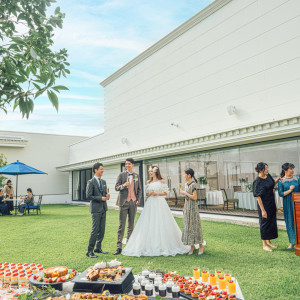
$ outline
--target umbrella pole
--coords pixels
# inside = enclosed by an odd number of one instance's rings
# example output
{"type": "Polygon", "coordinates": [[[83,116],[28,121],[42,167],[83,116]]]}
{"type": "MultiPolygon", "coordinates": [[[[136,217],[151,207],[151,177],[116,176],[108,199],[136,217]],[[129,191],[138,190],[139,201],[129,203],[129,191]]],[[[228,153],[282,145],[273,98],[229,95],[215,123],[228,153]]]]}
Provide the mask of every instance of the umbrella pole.
{"type": "Polygon", "coordinates": [[[16,196],[15,194],[17,200],[17,194],[18,196],[17,192],[18,186],[18,175],[16,175],[16,196]]]}

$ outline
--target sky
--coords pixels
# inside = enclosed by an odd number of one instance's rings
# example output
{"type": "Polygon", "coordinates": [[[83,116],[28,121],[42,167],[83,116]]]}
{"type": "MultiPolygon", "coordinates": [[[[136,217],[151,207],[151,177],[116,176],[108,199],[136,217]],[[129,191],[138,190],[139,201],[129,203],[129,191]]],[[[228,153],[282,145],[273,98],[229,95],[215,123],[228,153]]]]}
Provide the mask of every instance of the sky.
{"type": "Polygon", "coordinates": [[[22,118],[18,110],[14,112],[10,108],[7,115],[0,111],[0,130],[31,132],[85,136],[92,136],[103,132],[104,123],[104,91],[99,83],[138,55],[212,2],[211,0],[81,0],[57,0],[50,9],[49,13],[59,6],[66,15],[62,29],[55,30],[54,49],[66,48],[68,50],[71,75],[66,78],[59,79],[55,85],[65,85],[70,89],[59,94],[59,107],[58,114],[46,96],[42,96],[36,99],[34,111],[28,120],[22,118]]]}

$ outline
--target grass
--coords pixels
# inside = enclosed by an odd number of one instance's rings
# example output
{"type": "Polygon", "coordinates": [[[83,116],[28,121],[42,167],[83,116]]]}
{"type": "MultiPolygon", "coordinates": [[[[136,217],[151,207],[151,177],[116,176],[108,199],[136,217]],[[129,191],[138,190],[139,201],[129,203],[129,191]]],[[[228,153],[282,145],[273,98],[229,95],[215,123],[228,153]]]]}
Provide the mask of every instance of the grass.
{"type": "MultiPolygon", "coordinates": [[[[207,245],[204,255],[200,256],[177,255],[176,257],[146,257],[138,258],[119,256],[118,258],[126,266],[134,267],[134,273],[141,271],[142,267],[149,264],[151,268],[175,271],[186,276],[191,276],[193,267],[207,268],[213,272],[216,268],[226,271],[230,271],[238,280],[244,295],[245,299],[300,299],[299,270],[300,258],[291,251],[286,250],[288,243],[287,233],[279,229],[279,237],[275,242],[280,248],[272,253],[263,252],[260,239],[259,228],[255,228],[216,222],[202,221],[203,232],[207,245]]],[[[12,216],[0,217],[0,262],[40,263],[47,267],[62,265],[81,271],[101,260],[103,258],[90,259],[85,256],[91,227],[91,217],[87,207],[60,205],[43,205],[42,210],[42,215],[12,216]]],[[[106,261],[117,258],[112,255],[116,248],[116,244],[118,221],[118,211],[109,211],[107,215],[106,232],[102,249],[110,252],[105,256],[106,261]]],[[[177,223],[182,229],[182,219],[176,218],[177,223]]]]}

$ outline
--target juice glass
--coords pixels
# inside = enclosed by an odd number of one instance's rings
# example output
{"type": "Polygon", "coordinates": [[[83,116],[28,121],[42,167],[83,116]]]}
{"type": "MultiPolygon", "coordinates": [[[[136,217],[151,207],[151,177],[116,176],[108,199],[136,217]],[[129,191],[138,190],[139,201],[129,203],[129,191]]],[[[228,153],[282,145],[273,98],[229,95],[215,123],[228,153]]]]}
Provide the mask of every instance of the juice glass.
{"type": "Polygon", "coordinates": [[[215,274],[213,273],[211,273],[209,277],[210,279],[210,285],[215,286],[217,283],[217,278],[215,274]]]}
{"type": "Polygon", "coordinates": [[[226,289],[227,284],[227,280],[222,276],[220,277],[219,278],[219,289],[224,290],[226,289]]]}
{"type": "Polygon", "coordinates": [[[193,275],[194,279],[200,279],[200,270],[201,269],[195,268],[193,270],[193,275]]]}
{"type": "Polygon", "coordinates": [[[208,282],[208,279],[209,275],[208,271],[203,270],[202,273],[202,282],[208,282]]]}
{"type": "Polygon", "coordinates": [[[226,272],[225,276],[224,276],[228,283],[229,280],[231,280],[231,274],[227,273],[226,272]]]}
{"type": "Polygon", "coordinates": [[[235,294],[236,292],[236,281],[233,279],[232,279],[228,281],[228,290],[230,294],[235,294]]]}

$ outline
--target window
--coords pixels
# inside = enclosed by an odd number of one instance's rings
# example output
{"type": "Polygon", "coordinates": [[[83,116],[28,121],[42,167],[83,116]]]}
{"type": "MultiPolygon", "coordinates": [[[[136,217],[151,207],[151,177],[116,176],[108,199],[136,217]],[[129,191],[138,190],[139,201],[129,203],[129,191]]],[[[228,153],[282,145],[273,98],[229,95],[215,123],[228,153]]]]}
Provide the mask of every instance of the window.
{"type": "Polygon", "coordinates": [[[84,170],[72,171],[72,189],[73,193],[72,198],[73,201],[88,201],[86,198],[86,187],[87,183],[92,177],[92,169],[88,169],[84,170]]]}

